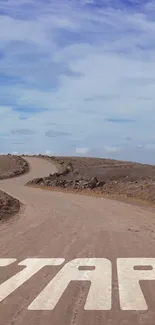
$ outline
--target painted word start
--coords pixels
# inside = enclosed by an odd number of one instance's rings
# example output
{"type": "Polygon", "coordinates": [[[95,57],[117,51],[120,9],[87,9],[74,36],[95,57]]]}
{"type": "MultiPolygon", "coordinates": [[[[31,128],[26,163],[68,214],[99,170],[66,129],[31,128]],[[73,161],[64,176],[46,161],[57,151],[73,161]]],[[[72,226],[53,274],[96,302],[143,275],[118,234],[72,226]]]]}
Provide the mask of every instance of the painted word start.
{"type": "MultiPolygon", "coordinates": [[[[29,306],[27,310],[53,310],[71,281],[88,281],[90,285],[84,308],[86,310],[110,310],[112,306],[112,264],[108,259],[102,258],[80,258],[69,261],[61,269],[29,306]]],[[[155,280],[155,258],[118,258],[117,261],[118,286],[120,303],[120,308],[123,310],[147,310],[148,307],[138,281],[145,280],[155,280]]],[[[62,258],[29,258],[17,264],[20,266],[25,266],[25,268],[4,282],[0,284],[0,303],[44,267],[47,266],[61,266],[66,260],[62,258]]],[[[13,263],[18,260],[9,258],[11,259],[0,259],[0,267],[5,267],[13,263]]]]}

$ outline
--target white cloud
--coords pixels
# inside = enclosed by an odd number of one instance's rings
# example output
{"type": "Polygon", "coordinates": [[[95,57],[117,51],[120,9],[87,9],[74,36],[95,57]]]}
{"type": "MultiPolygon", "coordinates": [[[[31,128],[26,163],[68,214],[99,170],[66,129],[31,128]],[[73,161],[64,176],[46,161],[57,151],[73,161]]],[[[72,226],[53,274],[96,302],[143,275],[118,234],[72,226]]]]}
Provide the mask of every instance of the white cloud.
{"type": "Polygon", "coordinates": [[[147,149],[151,149],[149,150],[153,149],[154,151],[155,147],[155,143],[153,144],[154,143],[150,144],[146,144],[145,148],[147,149]]]}
{"type": "Polygon", "coordinates": [[[13,150],[39,151],[47,149],[52,152],[73,152],[76,145],[77,150],[88,149],[78,154],[89,154],[93,149],[114,153],[122,147],[127,136],[131,136],[131,146],[136,148],[139,143],[147,144],[153,138],[154,124],[153,118],[155,99],[155,79],[154,75],[155,67],[154,57],[155,7],[152,1],[143,5],[140,1],[134,8],[134,1],[132,8],[123,7],[121,1],[99,1],[103,6],[95,6],[96,0],[47,2],[31,0],[10,0],[6,2],[2,0],[0,4],[1,11],[6,13],[0,15],[0,30],[4,31],[0,36],[0,103],[0,114],[1,126],[0,135],[4,140],[0,145],[0,150],[8,150],[13,147],[13,150]],[[31,129],[35,132],[31,137],[31,144],[26,138],[22,137],[23,144],[14,144],[18,136],[14,134],[11,142],[11,129],[31,129]],[[71,138],[62,137],[52,141],[45,136],[48,122],[55,123],[54,132],[71,133],[71,138]],[[106,118],[133,118],[137,122],[133,125],[116,124],[111,125],[107,123],[106,118]],[[26,113],[27,108],[31,109],[38,108],[42,109],[46,108],[48,111],[35,114],[26,113]],[[19,111],[13,111],[16,107],[24,109],[23,113],[19,111]],[[24,120],[19,118],[27,116],[24,120]]]}
{"type": "Polygon", "coordinates": [[[116,147],[108,146],[104,146],[104,148],[103,148],[106,152],[111,153],[113,153],[121,151],[121,147],[116,147]]]}
{"type": "Polygon", "coordinates": [[[51,156],[52,154],[53,153],[49,150],[46,150],[45,153],[45,155],[51,156]]]}
{"type": "Polygon", "coordinates": [[[89,148],[76,148],[76,153],[79,154],[87,154],[89,152],[89,148]]]}

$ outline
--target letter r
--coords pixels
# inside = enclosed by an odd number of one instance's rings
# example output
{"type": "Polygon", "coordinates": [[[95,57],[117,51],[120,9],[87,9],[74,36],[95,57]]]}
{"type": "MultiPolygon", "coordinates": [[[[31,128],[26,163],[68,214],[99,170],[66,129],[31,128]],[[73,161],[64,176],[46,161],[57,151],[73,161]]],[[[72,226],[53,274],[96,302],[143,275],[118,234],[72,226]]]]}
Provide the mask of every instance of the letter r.
{"type": "Polygon", "coordinates": [[[139,281],[142,280],[155,280],[155,258],[119,258],[117,259],[118,281],[119,285],[120,305],[122,310],[147,310],[148,308],[144,296],[140,287],[139,281]],[[150,266],[153,268],[150,270],[135,270],[133,267],[138,266],[142,267],[146,266],[150,266]]]}

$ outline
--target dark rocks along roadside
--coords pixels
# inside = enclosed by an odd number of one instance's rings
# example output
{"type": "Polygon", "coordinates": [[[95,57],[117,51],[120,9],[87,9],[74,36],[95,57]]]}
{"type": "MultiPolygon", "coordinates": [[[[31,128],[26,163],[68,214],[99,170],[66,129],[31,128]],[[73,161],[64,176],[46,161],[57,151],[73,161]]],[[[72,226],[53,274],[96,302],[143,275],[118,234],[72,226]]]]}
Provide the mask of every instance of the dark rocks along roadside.
{"type": "Polygon", "coordinates": [[[59,188],[71,191],[88,193],[87,192],[97,195],[105,196],[117,199],[140,201],[142,203],[148,203],[155,204],[155,165],[142,164],[140,163],[101,158],[85,157],[62,157],[54,156],[50,157],[42,155],[39,155],[39,157],[50,161],[56,165],[58,172],[53,175],[48,175],[47,177],[35,179],[28,183],[27,185],[50,188],[59,188]]]}
{"type": "Polygon", "coordinates": [[[58,187],[74,189],[80,190],[87,189],[93,189],[102,187],[105,183],[104,181],[99,181],[96,177],[88,178],[80,176],[76,170],[74,170],[72,163],[68,163],[67,165],[63,166],[61,164],[59,171],[46,177],[42,178],[37,178],[27,183],[27,185],[36,185],[43,186],[58,187]]]}

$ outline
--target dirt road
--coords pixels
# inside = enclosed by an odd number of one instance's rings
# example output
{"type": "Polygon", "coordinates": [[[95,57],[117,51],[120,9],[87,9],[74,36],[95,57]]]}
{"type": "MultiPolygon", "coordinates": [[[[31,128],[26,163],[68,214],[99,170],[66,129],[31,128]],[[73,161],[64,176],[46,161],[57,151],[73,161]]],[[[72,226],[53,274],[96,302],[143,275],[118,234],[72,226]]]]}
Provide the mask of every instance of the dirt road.
{"type": "MultiPolygon", "coordinates": [[[[121,273],[116,264],[118,258],[141,258],[138,265],[142,262],[150,265],[144,258],[155,258],[155,212],[150,209],[133,206],[123,203],[102,198],[98,198],[81,195],[54,192],[24,186],[25,183],[35,177],[47,175],[55,171],[55,167],[47,161],[37,158],[27,158],[31,168],[29,174],[12,179],[0,181],[0,189],[17,198],[23,203],[20,214],[13,218],[5,224],[0,225],[0,324],[5,325],[35,325],[104,325],[132,325],[155,324],[155,276],[154,271],[145,270],[141,272],[143,280],[145,271],[150,281],[139,281],[149,310],[145,310],[145,303],[140,302],[136,286],[132,284],[131,279],[123,283],[126,275],[133,272],[133,267],[130,271],[127,263],[121,273]],[[98,293],[89,299],[91,309],[84,308],[88,294],[90,282],[86,281],[93,270],[85,271],[84,281],[72,281],[67,287],[53,310],[52,309],[52,297],[58,296],[60,286],[62,287],[68,275],[61,274],[52,290],[49,289],[42,291],[64,266],[68,262],[78,258],[90,259],[88,263],[105,263],[105,270],[103,266],[103,279],[110,279],[110,270],[106,273],[106,260],[92,260],[97,258],[107,259],[111,262],[112,270],[112,291],[109,284],[107,292],[112,292],[112,306],[106,309],[106,300],[103,293],[103,301],[105,301],[105,310],[95,310],[95,306],[103,303],[98,298],[98,293]],[[28,266],[28,273],[21,273],[13,278],[19,271],[25,270],[26,262],[19,266],[18,263],[31,258],[30,266],[28,266]],[[139,309],[125,310],[124,306],[135,305],[139,303],[139,309]],[[47,258],[42,268],[37,266],[41,258],[47,258]],[[17,259],[17,261],[8,261],[3,259],[17,259]],[[121,303],[119,296],[122,288],[121,303]],[[135,301],[130,301],[131,297],[135,297],[135,301]],[[12,263],[5,267],[5,263],[12,263]],[[41,299],[36,301],[37,296],[41,299]],[[43,292],[42,297],[38,296],[43,292]]],[[[94,287],[98,285],[98,292],[102,286],[102,271],[96,277],[94,287]]],[[[68,272],[70,280],[74,280],[74,267],[72,266],[68,272]]],[[[107,296],[107,301],[110,301],[110,296],[107,296]]]]}

